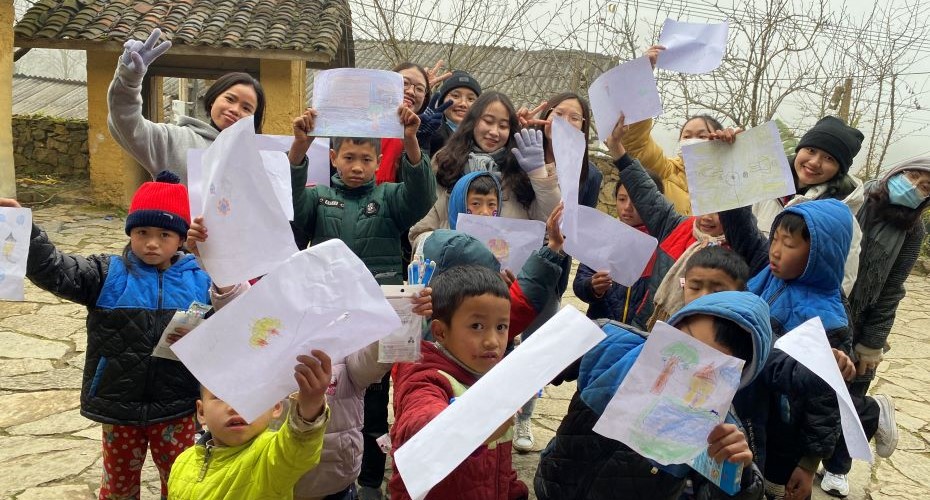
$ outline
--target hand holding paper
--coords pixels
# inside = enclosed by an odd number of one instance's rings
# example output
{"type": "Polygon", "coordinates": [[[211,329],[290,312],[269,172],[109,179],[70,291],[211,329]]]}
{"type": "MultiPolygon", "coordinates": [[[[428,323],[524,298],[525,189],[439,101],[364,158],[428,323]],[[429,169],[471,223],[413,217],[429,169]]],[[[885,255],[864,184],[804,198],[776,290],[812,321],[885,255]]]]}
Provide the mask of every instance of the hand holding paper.
{"type": "Polygon", "coordinates": [[[698,74],[711,72],[720,65],[726,50],[728,31],[728,24],[725,22],[717,24],[689,23],[667,19],[664,23],[659,41],[659,45],[665,46],[666,50],[658,55],[657,67],[683,73],[698,74]]]}
{"type": "Polygon", "coordinates": [[[332,369],[330,357],[324,352],[320,350],[311,351],[312,356],[303,355],[297,356],[298,363],[294,369],[294,377],[299,388],[297,397],[298,405],[298,415],[305,420],[314,420],[320,416],[326,404],[325,393],[332,380],[332,369]]]}

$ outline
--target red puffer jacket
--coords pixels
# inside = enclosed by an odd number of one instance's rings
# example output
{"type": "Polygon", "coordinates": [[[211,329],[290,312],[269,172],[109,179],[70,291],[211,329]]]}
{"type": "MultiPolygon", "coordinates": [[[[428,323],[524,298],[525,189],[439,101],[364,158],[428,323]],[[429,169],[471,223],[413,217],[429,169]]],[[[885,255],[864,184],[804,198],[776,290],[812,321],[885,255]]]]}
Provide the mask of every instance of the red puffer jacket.
{"type": "MultiPolygon", "coordinates": [[[[424,341],[422,345],[423,359],[418,363],[404,363],[396,365],[394,384],[394,412],[396,421],[390,432],[393,448],[397,449],[449,405],[450,399],[456,396],[452,383],[441,371],[452,377],[463,386],[471,386],[477,379],[444,355],[431,343],[424,341]]],[[[492,448],[483,444],[429,492],[426,500],[515,500],[528,498],[528,487],[518,477],[512,465],[512,443],[509,438],[492,448]]],[[[395,466],[393,475],[389,483],[390,496],[392,500],[407,500],[411,499],[395,466]]]]}

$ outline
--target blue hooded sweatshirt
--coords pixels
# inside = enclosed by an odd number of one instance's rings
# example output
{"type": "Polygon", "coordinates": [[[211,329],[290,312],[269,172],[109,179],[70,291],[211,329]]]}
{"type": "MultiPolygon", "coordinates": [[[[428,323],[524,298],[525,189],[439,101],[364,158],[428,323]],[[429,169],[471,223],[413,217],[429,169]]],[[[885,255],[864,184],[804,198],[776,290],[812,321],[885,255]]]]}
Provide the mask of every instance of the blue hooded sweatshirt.
{"type": "MultiPolygon", "coordinates": [[[[450,229],[456,229],[457,216],[462,213],[469,213],[467,206],[467,196],[470,184],[477,178],[483,176],[487,176],[494,180],[497,191],[498,206],[500,207],[502,198],[502,194],[499,181],[495,175],[486,171],[478,171],[468,173],[459,179],[454,186],[449,198],[448,214],[450,229]]],[[[499,216],[499,209],[495,216],[499,216]]]]}
{"type": "Polygon", "coordinates": [[[747,283],[748,290],[758,295],[769,303],[776,338],[816,316],[820,317],[833,347],[843,346],[849,342],[848,319],[841,295],[845,263],[853,232],[853,217],[848,207],[838,200],[829,199],[806,202],[787,208],[775,220],[770,234],[774,235],[782,217],[789,212],[804,217],[810,236],[810,253],[805,270],[798,278],[785,281],[773,275],[770,268],[766,267],[747,283]]]}

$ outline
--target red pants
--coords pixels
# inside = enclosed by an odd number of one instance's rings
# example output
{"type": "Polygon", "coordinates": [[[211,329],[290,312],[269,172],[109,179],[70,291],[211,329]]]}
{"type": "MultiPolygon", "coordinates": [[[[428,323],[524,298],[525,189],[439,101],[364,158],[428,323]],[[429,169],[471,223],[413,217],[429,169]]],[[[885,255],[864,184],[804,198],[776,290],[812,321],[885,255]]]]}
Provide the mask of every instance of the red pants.
{"type": "Polygon", "coordinates": [[[166,498],[168,474],[174,461],[181,452],[194,444],[195,427],[193,415],[174,420],[146,426],[103,425],[103,474],[99,496],[99,500],[112,499],[140,499],[141,472],[148,448],[151,454],[160,476],[162,498],[166,498]]]}

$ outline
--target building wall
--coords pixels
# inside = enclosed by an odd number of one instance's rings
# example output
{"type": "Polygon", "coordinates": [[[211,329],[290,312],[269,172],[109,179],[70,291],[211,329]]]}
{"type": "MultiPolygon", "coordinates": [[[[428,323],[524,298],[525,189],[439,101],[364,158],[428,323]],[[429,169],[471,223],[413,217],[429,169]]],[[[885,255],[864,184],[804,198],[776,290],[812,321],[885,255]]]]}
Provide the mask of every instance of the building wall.
{"type": "Polygon", "coordinates": [[[12,2],[2,1],[0,5],[0,197],[15,197],[15,174],[13,154],[12,127],[12,84],[13,62],[13,37],[14,13],[12,2]]]}

